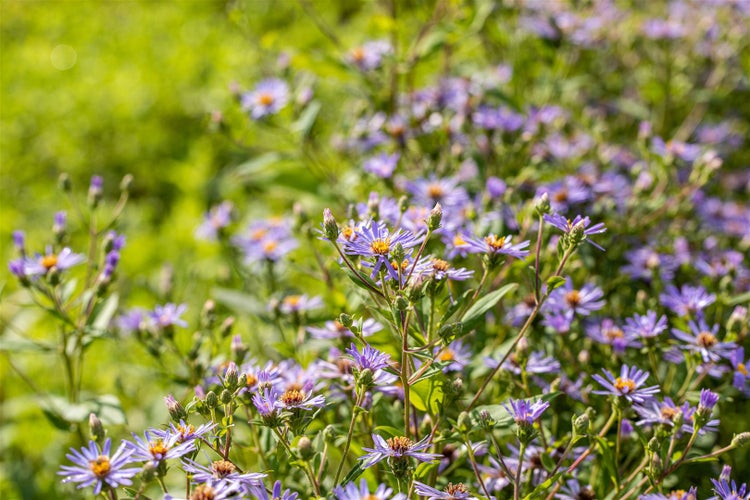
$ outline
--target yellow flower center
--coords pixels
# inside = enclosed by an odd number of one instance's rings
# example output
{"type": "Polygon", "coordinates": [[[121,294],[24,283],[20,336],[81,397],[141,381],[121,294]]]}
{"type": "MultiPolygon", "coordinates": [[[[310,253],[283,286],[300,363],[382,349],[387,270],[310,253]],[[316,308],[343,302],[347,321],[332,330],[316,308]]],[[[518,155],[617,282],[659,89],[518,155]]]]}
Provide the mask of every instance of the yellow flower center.
{"type": "Polygon", "coordinates": [[[386,442],[391,449],[395,452],[399,453],[403,453],[411,449],[413,442],[409,438],[400,436],[387,439],[386,442]]]}
{"type": "Polygon", "coordinates": [[[399,268],[403,274],[405,272],[408,270],[409,263],[408,259],[404,259],[400,264],[395,260],[391,261],[391,266],[394,270],[399,271],[399,268]]]}
{"type": "Polygon", "coordinates": [[[390,247],[390,243],[388,239],[383,240],[381,239],[375,239],[371,244],[371,249],[373,253],[380,255],[385,255],[389,253],[390,247]]]}
{"type": "Polygon", "coordinates": [[[636,383],[632,380],[627,378],[623,378],[617,377],[614,386],[619,392],[628,393],[632,392],[635,388],[636,383]]]}
{"type": "Polygon", "coordinates": [[[748,370],[745,365],[746,364],[740,363],[738,363],[737,367],[737,371],[743,375],[746,376],[748,375],[748,370]]]}
{"type": "Polygon", "coordinates": [[[99,478],[107,476],[111,469],[109,457],[103,455],[99,455],[96,459],[89,462],[89,467],[94,474],[99,478]]]}
{"type": "Polygon", "coordinates": [[[57,255],[53,254],[49,254],[41,258],[41,263],[44,268],[48,270],[57,265],[58,261],[58,259],[57,255]]]}
{"type": "Polygon", "coordinates": [[[670,420],[673,420],[676,415],[678,414],[679,410],[668,406],[662,408],[660,413],[662,418],[670,420]]]}
{"type": "Polygon", "coordinates": [[[246,386],[251,387],[255,385],[258,381],[258,379],[256,375],[249,373],[245,375],[245,382],[246,386]]]}
{"type": "Polygon", "coordinates": [[[499,237],[499,239],[496,235],[492,234],[484,238],[484,241],[494,250],[501,250],[505,244],[505,237],[499,237]]]}
{"type": "Polygon", "coordinates": [[[152,456],[156,457],[160,456],[163,457],[170,449],[165,445],[161,439],[149,444],[149,450],[152,456]]]}
{"type": "Polygon", "coordinates": [[[570,306],[570,307],[574,308],[580,305],[581,299],[580,292],[577,290],[573,290],[568,292],[565,297],[566,301],[570,306]]]}
{"type": "Polygon", "coordinates": [[[716,337],[712,333],[703,331],[699,334],[697,338],[697,343],[701,346],[707,348],[713,347],[718,341],[716,337]]]}
{"type": "Polygon", "coordinates": [[[444,191],[442,187],[438,184],[430,184],[428,187],[428,194],[431,198],[436,199],[440,198],[444,195],[444,191]]]}
{"type": "Polygon", "coordinates": [[[215,494],[215,490],[209,485],[205,484],[201,484],[196,486],[191,495],[189,500],[214,500],[216,495],[215,494]]]}
{"type": "Polygon", "coordinates": [[[251,233],[250,236],[251,240],[257,241],[265,237],[267,233],[267,230],[263,229],[257,229],[251,233]]]}
{"type": "Polygon", "coordinates": [[[277,247],[278,246],[277,242],[273,240],[268,240],[270,241],[265,242],[263,246],[263,249],[266,253],[274,251],[277,247]]]}
{"type": "Polygon", "coordinates": [[[353,228],[350,226],[346,226],[341,230],[341,234],[344,239],[348,241],[350,241],[356,238],[356,235],[353,228]]]}
{"type": "Polygon", "coordinates": [[[274,101],[274,97],[270,94],[268,93],[261,93],[260,95],[259,93],[257,100],[260,105],[267,106],[271,105],[274,101]]]}
{"type": "Polygon", "coordinates": [[[609,328],[604,331],[605,336],[608,340],[612,340],[625,337],[624,336],[624,334],[622,330],[616,327],[612,328],[609,328]]]}
{"type": "Polygon", "coordinates": [[[283,303],[287,306],[294,308],[298,307],[301,301],[301,296],[299,295],[292,295],[288,296],[283,299],[283,303]]]}
{"type": "Polygon", "coordinates": [[[455,353],[451,349],[447,348],[440,354],[439,359],[441,361],[453,361],[455,358],[455,353]]]}
{"type": "Polygon", "coordinates": [[[445,492],[454,497],[459,494],[463,495],[469,492],[468,488],[462,483],[458,483],[454,485],[453,483],[449,483],[445,490],[445,492]]]}
{"type": "Polygon", "coordinates": [[[461,235],[455,235],[453,239],[453,245],[457,247],[462,246],[467,244],[467,242],[463,239],[461,235]]]}
{"type": "Polygon", "coordinates": [[[362,61],[363,60],[365,56],[365,52],[363,48],[361,47],[356,47],[351,50],[351,55],[353,59],[354,60],[358,62],[362,61]]]}

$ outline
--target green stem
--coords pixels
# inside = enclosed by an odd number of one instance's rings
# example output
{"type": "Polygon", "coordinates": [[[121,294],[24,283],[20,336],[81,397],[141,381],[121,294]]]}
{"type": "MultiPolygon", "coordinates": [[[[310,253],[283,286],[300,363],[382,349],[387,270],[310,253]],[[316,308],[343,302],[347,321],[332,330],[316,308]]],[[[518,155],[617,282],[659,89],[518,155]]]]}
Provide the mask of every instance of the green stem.
{"type": "Polygon", "coordinates": [[[358,394],[354,407],[352,409],[352,414],[345,444],[342,454],[341,460],[337,469],[334,480],[334,485],[338,485],[339,479],[345,463],[346,461],[352,438],[355,424],[358,413],[358,409],[361,405],[364,392],[362,390],[362,394],[358,394]]]}

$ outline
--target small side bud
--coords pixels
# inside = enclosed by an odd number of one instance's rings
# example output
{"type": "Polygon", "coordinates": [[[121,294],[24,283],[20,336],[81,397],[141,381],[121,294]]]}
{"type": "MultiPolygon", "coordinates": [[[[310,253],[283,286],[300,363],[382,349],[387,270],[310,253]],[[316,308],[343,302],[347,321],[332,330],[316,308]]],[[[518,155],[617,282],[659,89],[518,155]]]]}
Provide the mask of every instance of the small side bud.
{"type": "Polygon", "coordinates": [[[457,421],[457,427],[459,431],[463,433],[467,433],[471,431],[473,427],[470,415],[464,411],[459,414],[457,421]]]}
{"type": "Polygon", "coordinates": [[[353,325],[353,320],[352,316],[346,313],[341,313],[338,319],[339,323],[341,323],[344,327],[349,328],[353,325]]]}
{"type": "Polygon", "coordinates": [[[535,211],[539,217],[540,217],[551,212],[551,206],[548,193],[544,192],[539,198],[536,203],[535,207],[535,211]]]}
{"type": "Polygon", "coordinates": [[[224,387],[230,390],[230,391],[236,389],[238,386],[239,378],[239,374],[237,365],[233,362],[229,362],[224,374],[224,378],[223,383],[224,387]]]}
{"type": "Polygon", "coordinates": [[[180,402],[175,399],[173,395],[170,394],[164,398],[165,404],[171,419],[175,422],[178,422],[187,418],[187,413],[185,409],[180,402]]]}
{"type": "Polygon", "coordinates": [[[230,316],[225,319],[221,324],[219,328],[219,333],[222,338],[227,338],[232,332],[235,321],[234,317],[230,316]]]}
{"type": "Polygon", "coordinates": [[[297,450],[301,459],[305,461],[309,461],[313,458],[315,454],[315,450],[313,449],[312,442],[307,436],[302,436],[298,441],[297,446],[297,450]]]}
{"type": "Polygon", "coordinates": [[[576,435],[584,435],[588,433],[590,421],[589,415],[587,413],[583,413],[583,414],[574,418],[573,423],[573,430],[576,435]]]}
{"type": "Polygon", "coordinates": [[[217,407],[219,403],[219,399],[215,392],[213,391],[209,391],[206,395],[205,401],[206,405],[209,409],[215,408],[217,407]]]}
{"type": "Polygon", "coordinates": [[[122,179],[119,186],[121,192],[125,193],[129,193],[132,185],[133,179],[133,175],[129,174],[126,174],[122,179]]]}
{"type": "Polygon", "coordinates": [[[227,389],[224,389],[221,393],[221,394],[219,398],[222,404],[227,405],[232,402],[233,397],[231,391],[227,389]]]}
{"type": "Polygon", "coordinates": [[[657,453],[661,448],[661,443],[659,439],[655,436],[649,440],[647,445],[647,449],[653,453],[657,453]]]}
{"type": "Polygon", "coordinates": [[[91,439],[100,444],[105,440],[106,434],[105,430],[101,421],[94,412],[90,413],[88,421],[91,439]]]}
{"type": "Polygon", "coordinates": [[[430,231],[435,231],[440,227],[443,214],[442,208],[440,203],[436,203],[433,209],[431,210],[427,220],[427,226],[430,231]]]}
{"type": "Polygon", "coordinates": [[[88,194],[88,203],[91,208],[95,208],[101,200],[103,195],[103,177],[96,175],[91,178],[88,194]]]}
{"type": "Polygon", "coordinates": [[[738,448],[742,447],[750,441],[750,432],[742,432],[742,433],[735,435],[731,441],[731,445],[738,448]]]}
{"type": "Polygon", "coordinates": [[[203,328],[207,329],[211,329],[215,325],[216,317],[215,311],[216,305],[214,301],[209,299],[205,302],[201,311],[201,324],[203,328]]]}
{"type": "Polygon", "coordinates": [[[409,206],[409,201],[407,196],[401,196],[398,201],[398,205],[400,213],[404,213],[408,210],[409,206]]]}
{"type": "Polygon", "coordinates": [[[338,237],[339,233],[339,229],[335,219],[330,209],[326,207],[323,212],[323,221],[324,233],[327,239],[335,242],[338,237]]]}
{"type": "Polygon", "coordinates": [[[404,311],[409,308],[409,303],[408,299],[402,296],[398,296],[395,300],[395,304],[396,308],[400,311],[404,311]]]}

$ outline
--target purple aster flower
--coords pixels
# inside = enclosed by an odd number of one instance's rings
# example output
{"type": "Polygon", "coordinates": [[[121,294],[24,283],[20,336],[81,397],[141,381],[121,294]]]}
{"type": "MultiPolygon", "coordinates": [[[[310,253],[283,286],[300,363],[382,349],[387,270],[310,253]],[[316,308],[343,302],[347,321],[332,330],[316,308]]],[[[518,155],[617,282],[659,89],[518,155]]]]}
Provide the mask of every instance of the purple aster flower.
{"type": "Polygon", "coordinates": [[[538,187],[536,194],[536,198],[541,197],[544,192],[548,194],[551,207],[554,212],[567,211],[572,205],[579,205],[592,199],[592,189],[576,176],[566,176],[560,181],[547,185],[538,187]]]}
{"type": "Polygon", "coordinates": [[[280,392],[274,388],[270,388],[266,389],[259,389],[252,397],[252,401],[259,413],[261,417],[267,420],[274,420],[278,415],[278,409],[275,404],[280,394],[280,392]]]}
{"type": "Polygon", "coordinates": [[[604,223],[598,223],[590,227],[590,221],[589,217],[582,217],[581,215],[577,215],[572,221],[557,213],[552,214],[545,214],[544,219],[545,221],[569,235],[576,226],[581,225],[583,228],[583,233],[586,238],[585,240],[600,250],[604,250],[604,248],[590,240],[587,237],[594,234],[599,234],[605,232],[606,230],[604,223]]]}
{"type": "Polygon", "coordinates": [[[530,245],[530,241],[524,241],[515,245],[511,243],[512,236],[505,236],[499,237],[493,233],[481,239],[472,237],[468,241],[469,246],[468,251],[472,253],[483,253],[491,256],[502,255],[506,255],[520,259],[526,257],[530,252],[525,249],[530,245]]]}
{"type": "Polygon", "coordinates": [[[679,346],[681,349],[699,353],[704,363],[717,362],[723,357],[729,359],[736,347],[733,343],[725,342],[719,342],[717,335],[719,328],[718,324],[713,325],[710,329],[703,319],[697,322],[693,321],[689,321],[690,333],[674,328],[672,330],[673,335],[685,343],[679,346]]]}
{"type": "Polygon", "coordinates": [[[279,305],[279,311],[285,314],[299,313],[321,308],[323,305],[323,300],[320,296],[310,297],[305,294],[300,295],[289,295],[284,298],[279,305]]]}
{"type": "Polygon", "coordinates": [[[24,231],[17,230],[12,232],[12,238],[16,251],[23,256],[25,253],[25,235],[24,231]]]}
{"type": "Polygon", "coordinates": [[[90,184],[88,192],[88,196],[90,200],[98,200],[102,196],[103,188],[103,178],[98,175],[93,175],[90,180],[90,184]]]}
{"type": "Polygon", "coordinates": [[[288,489],[282,491],[282,484],[280,480],[277,480],[274,484],[270,498],[263,483],[259,483],[250,487],[250,492],[259,500],[297,500],[298,496],[298,493],[292,492],[288,489]]]}
{"type": "Polygon", "coordinates": [[[614,352],[623,353],[627,347],[637,348],[642,346],[636,335],[625,331],[615,324],[613,320],[609,318],[604,318],[600,323],[587,325],[586,334],[591,338],[600,344],[611,345],[614,352]]]}
{"type": "Polygon", "coordinates": [[[286,82],[276,78],[272,78],[261,81],[252,91],[246,93],[241,96],[241,105],[244,110],[250,113],[252,118],[257,120],[266,116],[278,113],[281,109],[285,107],[289,99],[289,88],[286,82]]]}
{"type": "Polygon", "coordinates": [[[391,178],[400,158],[399,153],[390,154],[382,153],[366,160],[363,165],[363,170],[384,179],[391,178]]]}
{"type": "Polygon", "coordinates": [[[234,207],[232,203],[228,201],[223,202],[211,208],[204,216],[204,220],[196,230],[195,235],[198,238],[212,241],[216,240],[221,230],[227,227],[231,222],[232,218],[232,214],[234,207]]]}
{"type": "Polygon", "coordinates": [[[130,458],[131,462],[137,461],[150,462],[156,467],[162,462],[171,459],[178,458],[195,450],[195,444],[192,440],[180,442],[181,435],[166,433],[162,431],[152,429],[144,432],[145,440],[140,438],[137,434],[133,433],[134,442],[126,442],[126,444],[132,451],[130,458]]]}
{"type": "Polygon", "coordinates": [[[647,38],[654,39],[676,39],[684,37],[686,33],[686,28],[675,20],[653,19],[647,19],[642,26],[642,31],[647,38]]]}
{"type": "Polygon", "coordinates": [[[594,394],[612,395],[617,397],[621,397],[632,403],[644,404],[648,400],[660,391],[659,386],[641,387],[648,379],[649,373],[641,370],[634,366],[630,367],[623,365],[621,369],[619,377],[615,377],[612,373],[605,369],[603,371],[606,376],[606,379],[600,375],[596,374],[591,377],[608,390],[593,391],[594,394]]]}
{"type": "Polygon", "coordinates": [[[658,253],[652,248],[647,246],[635,250],[626,252],[625,256],[629,261],[628,265],[623,266],[622,271],[635,279],[643,279],[649,281],[653,280],[658,275],[662,281],[670,281],[674,276],[675,270],[679,267],[679,263],[671,256],[658,253]]]}
{"type": "Polygon", "coordinates": [[[464,343],[462,339],[458,339],[453,341],[447,346],[441,349],[436,347],[434,354],[437,355],[437,361],[450,362],[442,369],[445,373],[453,371],[462,371],[470,362],[472,358],[472,351],[470,346],[464,343]]]}
{"type": "Polygon", "coordinates": [[[110,279],[113,275],[116,269],[120,259],[120,253],[115,250],[111,250],[105,257],[105,262],[103,270],[101,276],[101,280],[105,281],[110,279]]]}
{"type": "Polygon", "coordinates": [[[750,497],[746,483],[743,483],[738,486],[734,480],[730,480],[731,469],[727,466],[722,471],[721,475],[718,480],[712,478],[711,481],[714,486],[713,490],[717,495],[708,499],[709,500],[748,500],[750,497]]]}
{"type": "Polygon", "coordinates": [[[374,260],[371,278],[375,278],[383,266],[392,279],[399,280],[399,275],[391,264],[393,251],[398,244],[404,249],[407,250],[421,244],[421,238],[416,237],[413,233],[399,229],[391,234],[384,224],[371,221],[356,230],[355,236],[345,242],[344,247],[344,252],[350,255],[357,255],[374,260]]]}
{"type": "Polygon", "coordinates": [[[625,324],[623,330],[629,335],[637,336],[643,338],[651,338],[657,336],[667,329],[667,317],[663,315],[657,318],[657,313],[649,309],[645,315],[634,314],[634,316],[625,320],[625,324]]]}
{"type": "Polygon", "coordinates": [[[419,261],[425,265],[421,266],[419,276],[423,278],[431,278],[437,281],[440,281],[445,279],[455,281],[463,281],[473,276],[474,271],[463,268],[453,268],[449,262],[444,260],[435,258],[429,256],[419,261]]]}
{"type": "Polygon", "coordinates": [[[705,412],[711,413],[713,409],[718,402],[720,396],[709,389],[702,389],[700,394],[700,398],[698,408],[698,413],[705,412]]]}
{"type": "Polygon", "coordinates": [[[659,137],[653,137],[651,147],[653,152],[664,158],[676,157],[687,163],[693,163],[700,155],[703,148],[699,145],[686,143],[681,141],[671,140],[665,143],[663,139],[659,137]]]}
{"type": "Polygon", "coordinates": [[[398,493],[393,496],[393,490],[384,484],[380,483],[374,492],[371,492],[365,479],[361,479],[358,487],[353,481],[348,483],[344,486],[338,486],[333,489],[333,494],[337,500],[407,500],[406,494],[398,493]]]}
{"type": "Polygon", "coordinates": [[[151,319],[146,310],[141,308],[134,308],[122,314],[116,319],[115,323],[118,329],[124,334],[130,334],[134,332],[146,330],[148,328],[151,319]]]}
{"type": "Polygon", "coordinates": [[[541,400],[536,401],[532,403],[530,400],[514,400],[509,398],[510,407],[504,403],[503,406],[513,418],[516,423],[520,426],[529,426],[539,419],[544,411],[550,406],[549,403],[541,400]]]}
{"type": "MultiPolygon", "coordinates": [[[[548,356],[542,351],[536,351],[531,353],[525,361],[525,372],[532,374],[557,373],[560,371],[560,364],[553,356],[548,356]]],[[[513,353],[503,364],[502,369],[518,375],[522,374],[522,368],[519,364],[517,356],[513,353]]],[[[498,361],[491,358],[484,358],[488,367],[493,368],[497,366],[498,361]]]]}
{"type": "MultiPolygon", "coordinates": [[[[512,484],[512,480],[505,472],[501,464],[494,457],[490,456],[489,458],[490,466],[478,464],[479,469],[482,474],[486,488],[490,491],[499,491],[512,484]]],[[[517,470],[518,460],[511,458],[503,458],[506,467],[513,471],[517,470]]]]}
{"type": "Polygon", "coordinates": [[[693,486],[687,491],[681,490],[675,490],[667,494],[659,493],[652,493],[640,496],[638,500],[697,500],[697,487],[693,486]]]}
{"type": "Polygon", "coordinates": [[[703,287],[699,286],[694,287],[689,285],[684,285],[678,290],[674,285],[667,285],[665,293],[660,294],[659,298],[662,304],[680,316],[702,316],[703,309],[715,302],[716,298],[715,294],[709,294],[703,287]]]}
{"type": "Polygon", "coordinates": [[[358,349],[354,343],[352,343],[350,348],[346,349],[346,353],[350,355],[354,361],[354,366],[356,370],[361,371],[367,369],[373,371],[380,370],[389,366],[390,359],[390,355],[384,353],[368,345],[364,346],[361,352],[358,349]]]}
{"type": "Polygon", "coordinates": [[[35,258],[27,258],[24,262],[24,273],[28,276],[35,276],[44,275],[54,268],[57,270],[62,271],[81,263],[85,261],[85,257],[81,254],[72,253],[72,249],[65,247],[56,255],[49,246],[44,256],[37,254],[35,258]]]}
{"type": "Polygon", "coordinates": [[[584,285],[581,289],[575,289],[569,277],[567,277],[565,284],[551,292],[548,299],[543,306],[543,310],[554,312],[564,312],[571,311],[574,313],[586,316],[604,307],[606,301],[600,300],[603,296],[602,290],[594,285],[588,284],[584,285]]]}
{"type": "Polygon", "coordinates": [[[459,208],[465,206],[469,200],[469,196],[464,188],[460,186],[457,180],[452,178],[438,178],[433,175],[428,179],[419,179],[407,183],[406,186],[407,191],[412,194],[412,201],[415,205],[423,207],[433,207],[436,203],[440,203],[444,210],[449,211],[453,208],[459,208]]]}
{"type": "MultiPolygon", "coordinates": [[[[690,408],[688,402],[680,406],[676,405],[671,398],[665,397],[662,403],[655,398],[651,399],[642,405],[637,405],[633,407],[641,418],[637,423],[639,425],[663,425],[673,427],[675,418],[680,414],[690,414],[690,408]]],[[[688,426],[687,432],[692,432],[692,426],[688,426]]]]}
{"type": "Polygon", "coordinates": [[[166,493],[163,500],[184,500],[203,499],[220,500],[237,499],[238,489],[234,486],[228,483],[212,480],[197,485],[192,489],[190,498],[178,498],[166,493]]]}
{"type": "Polygon", "coordinates": [[[259,485],[262,479],[267,474],[257,473],[240,473],[237,468],[232,462],[221,459],[212,462],[210,466],[204,466],[190,459],[183,459],[182,465],[184,470],[192,475],[193,481],[200,484],[205,483],[218,484],[235,489],[235,493],[246,494],[259,485]]]}
{"type": "Polygon", "coordinates": [[[185,304],[176,305],[172,303],[168,303],[162,306],[160,305],[155,306],[154,311],[150,313],[150,316],[156,326],[160,328],[166,328],[175,325],[183,327],[187,327],[188,323],[179,317],[186,311],[187,307],[185,304]]]}
{"type": "MultiPolygon", "coordinates": [[[[346,327],[338,321],[326,321],[324,327],[308,327],[307,330],[313,338],[334,340],[354,336],[350,329],[346,327]]],[[[363,320],[358,327],[362,337],[368,337],[383,329],[383,325],[371,318],[363,320]]]]}
{"type": "Polygon", "coordinates": [[[21,280],[25,280],[27,277],[25,270],[25,263],[23,258],[13,260],[9,261],[8,266],[10,272],[15,276],[21,280]]]}
{"type": "Polygon", "coordinates": [[[493,199],[502,197],[505,193],[507,189],[507,185],[504,181],[497,177],[491,176],[487,178],[486,185],[486,191],[489,197],[493,199]]]}
{"type": "Polygon", "coordinates": [[[452,500],[475,498],[476,497],[471,497],[469,489],[462,483],[452,484],[454,483],[449,483],[443,492],[418,481],[414,481],[414,488],[416,493],[421,496],[427,497],[428,500],[439,500],[443,499],[452,500]]]}
{"type": "Polygon", "coordinates": [[[730,360],[734,369],[733,386],[739,390],[744,392],[748,392],[747,382],[750,378],[747,366],[749,366],[750,360],[744,360],[744,347],[738,347],[731,355],[730,360]]]}
{"type": "Polygon", "coordinates": [[[309,381],[301,387],[293,385],[282,393],[278,394],[277,399],[274,403],[274,408],[285,410],[291,410],[295,409],[310,410],[314,408],[320,408],[325,406],[325,398],[321,395],[313,395],[312,391],[314,388],[312,381],[309,381]]]}
{"type": "Polygon", "coordinates": [[[363,463],[363,468],[368,468],[372,466],[386,458],[398,460],[405,459],[411,457],[423,462],[427,462],[440,457],[440,454],[427,453],[422,451],[430,447],[429,436],[420,441],[415,443],[407,437],[399,436],[385,440],[377,434],[372,434],[372,438],[374,443],[374,448],[362,448],[369,453],[359,458],[363,463]]]}
{"type": "Polygon", "coordinates": [[[595,498],[595,494],[590,486],[581,486],[577,479],[569,479],[561,489],[559,493],[555,497],[556,499],[563,500],[578,500],[593,499],[595,498]]]}
{"type": "Polygon", "coordinates": [[[469,243],[472,238],[472,235],[465,231],[458,231],[453,234],[447,231],[443,231],[441,238],[446,245],[447,249],[447,258],[452,259],[458,256],[465,257],[470,253],[475,253],[476,249],[469,243]]]}
{"type": "Polygon", "coordinates": [[[53,233],[58,234],[64,232],[66,228],[67,216],[65,211],[59,211],[54,214],[53,233]]]}
{"type": "Polygon", "coordinates": [[[360,46],[352,48],[346,58],[347,62],[355,66],[362,71],[370,71],[376,69],[381,65],[383,57],[393,52],[391,44],[387,41],[383,40],[376,40],[370,41],[360,46]]]}
{"type": "Polygon", "coordinates": [[[569,332],[575,317],[574,313],[571,309],[566,311],[545,311],[544,314],[543,324],[546,326],[559,333],[564,334],[569,332]]]}
{"type": "Polygon", "coordinates": [[[175,444],[178,444],[202,438],[218,425],[212,422],[199,425],[197,428],[181,419],[178,424],[170,423],[167,429],[152,429],[150,432],[164,441],[173,440],[175,444]]]}
{"type": "Polygon", "coordinates": [[[115,453],[110,455],[111,445],[111,440],[107,437],[101,450],[93,440],[89,442],[88,447],[84,447],[79,451],[71,448],[66,457],[75,465],[71,466],[63,465],[57,475],[65,476],[62,481],[63,483],[72,482],[79,483],[78,488],[94,486],[94,495],[99,495],[103,488],[116,488],[122,485],[131,485],[133,477],[140,472],[140,467],[132,468],[123,467],[131,462],[130,457],[133,452],[123,441],[115,453]]]}

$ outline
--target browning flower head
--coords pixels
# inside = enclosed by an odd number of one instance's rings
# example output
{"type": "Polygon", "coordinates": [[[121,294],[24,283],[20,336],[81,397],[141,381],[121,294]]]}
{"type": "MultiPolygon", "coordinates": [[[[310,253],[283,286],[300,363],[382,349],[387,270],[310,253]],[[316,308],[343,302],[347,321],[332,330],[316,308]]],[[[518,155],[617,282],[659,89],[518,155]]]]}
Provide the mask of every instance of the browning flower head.
{"type": "Polygon", "coordinates": [[[439,259],[433,259],[432,262],[433,269],[436,271],[440,271],[444,272],[449,270],[450,269],[450,265],[447,261],[439,259]]]}
{"type": "Polygon", "coordinates": [[[399,436],[387,439],[386,442],[391,449],[395,452],[400,453],[404,453],[410,450],[413,445],[413,443],[408,437],[399,436]]]}
{"type": "Polygon", "coordinates": [[[216,497],[216,493],[214,489],[209,485],[204,483],[196,486],[191,495],[189,500],[214,500],[216,497]]]}
{"type": "Polygon", "coordinates": [[[668,406],[664,406],[663,408],[662,406],[660,413],[662,418],[672,421],[677,415],[680,411],[679,409],[668,406]]]}
{"type": "Polygon", "coordinates": [[[94,474],[99,478],[107,476],[111,470],[111,466],[110,462],[109,457],[104,455],[99,455],[96,459],[89,462],[89,467],[94,474]]]}
{"type": "Polygon", "coordinates": [[[611,341],[612,340],[620,338],[624,338],[624,333],[620,328],[616,327],[611,327],[613,328],[609,328],[605,329],[604,333],[605,337],[611,341]]]}
{"type": "Polygon", "coordinates": [[[581,303],[581,298],[579,290],[574,289],[569,292],[565,295],[565,299],[568,304],[573,308],[577,307],[581,303]]]}
{"type": "Polygon", "coordinates": [[[282,402],[286,405],[290,406],[299,404],[303,402],[305,398],[305,394],[302,390],[292,389],[288,390],[281,395],[279,399],[282,402]]]}
{"type": "MultiPolygon", "coordinates": [[[[469,489],[462,483],[452,484],[454,483],[449,483],[445,490],[451,497],[457,497],[457,495],[464,495],[469,493],[469,489]]],[[[462,496],[457,498],[464,498],[462,496]]]]}
{"type": "Polygon", "coordinates": [[[219,460],[213,462],[210,468],[214,478],[218,479],[222,479],[235,472],[236,468],[232,463],[226,460],[219,460]]]}
{"type": "Polygon", "coordinates": [[[717,344],[718,342],[717,338],[710,332],[706,331],[702,331],[697,337],[697,343],[701,346],[705,348],[710,348],[717,344]]]}
{"type": "Polygon", "coordinates": [[[409,263],[408,259],[404,259],[400,264],[395,260],[391,261],[391,266],[394,270],[398,272],[400,268],[402,273],[404,273],[409,270],[408,269],[409,267],[409,263]]]}

